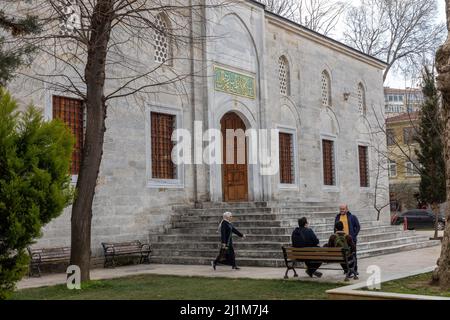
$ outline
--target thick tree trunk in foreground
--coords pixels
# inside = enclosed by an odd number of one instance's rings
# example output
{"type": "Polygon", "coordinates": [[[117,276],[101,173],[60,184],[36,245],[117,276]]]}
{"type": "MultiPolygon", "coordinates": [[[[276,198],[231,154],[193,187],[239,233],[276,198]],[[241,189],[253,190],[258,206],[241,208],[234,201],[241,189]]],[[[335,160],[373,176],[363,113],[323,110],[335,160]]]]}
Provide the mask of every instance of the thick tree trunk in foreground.
{"type": "Polygon", "coordinates": [[[88,46],[88,55],[85,70],[85,74],[87,93],[86,105],[87,111],[87,119],[85,142],[83,149],[83,156],[76,188],[76,198],[72,207],[71,228],[71,263],[80,267],[81,271],[81,281],[90,280],[91,234],[92,206],[99,169],[102,157],[105,127],[106,109],[104,94],[105,72],[105,64],[113,14],[113,0],[98,0],[93,12],[91,23],[91,34],[88,46]]]}
{"type": "Polygon", "coordinates": [[[434,214],[434,239],[437,239],[438,237],[438,219],[440,211],[439,209],[439,205],[436,203],[432,203],[431,206],[432,210],[434,214]]]}
{"type": "MultiPolygon", "coordinates": [[[[443,46],[439,48],[436,54],[436,68],[438,72],[437,83],[437,87],[442,95],[442,110],[445,126],[445,135],[444,146],[445,154],[446,176],[447,203],[450,203],[450,39],[449,36],[443,46]]],[[[439,284],[443,290],[450,290],[450,205],[447,205],[446,212],[446,225],[442,242],[441,254],[437,263],[438,267],[433,271],[433,280],[439,284]]],[[[450,0],[446,0],[447,29],[450,30],[450,0]]]]}

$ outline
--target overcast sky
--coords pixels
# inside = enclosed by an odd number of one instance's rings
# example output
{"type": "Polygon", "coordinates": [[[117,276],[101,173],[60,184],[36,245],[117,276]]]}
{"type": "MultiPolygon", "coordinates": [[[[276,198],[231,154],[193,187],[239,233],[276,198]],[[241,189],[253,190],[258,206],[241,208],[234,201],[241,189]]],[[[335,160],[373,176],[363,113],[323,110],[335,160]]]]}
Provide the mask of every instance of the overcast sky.
{"type": "MultiPolygon", "coordinates": [[[[389,86],[395,88],[399,88],[412,87],[417,84],[412,84],[410,80],[405,79],[403,75],[394,73],[395,72],[391,70],[386,81],[385,86],[389,86]]],[[[437,20],[445,23],[446,20],[445,15],[445,0],[436,0],[437,2],[439,13],[437,20]]],[[[331,36],[342,41],[342,28],[343,30],[342,21],[341,17],[341,22],[336,28],[336,32],[331,36]]],[[[360,3],[360,0],[345,0],[351,3],[357,5],[360,3]]]]}

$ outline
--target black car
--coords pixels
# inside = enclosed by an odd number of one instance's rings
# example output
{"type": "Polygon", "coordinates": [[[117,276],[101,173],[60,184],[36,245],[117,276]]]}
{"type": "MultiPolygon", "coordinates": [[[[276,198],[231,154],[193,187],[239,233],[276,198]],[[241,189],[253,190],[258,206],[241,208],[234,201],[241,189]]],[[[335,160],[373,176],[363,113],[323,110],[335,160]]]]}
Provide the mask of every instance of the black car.
{"type": "MultiPolygon", "coordinates": [[[[429,228],[434,229],[435,216],[433,212],[428,210],[422,209],[413,209],[399,214],[395,214],[392,219],[392,224],[398,225],[404,223],[404,220],[406,217],[408,230],[409,229],[429,228]]],[[[444,217],[440,213],[438,220],[438,230],[443,230],[445,227],[445,221],[444,217]]]]}

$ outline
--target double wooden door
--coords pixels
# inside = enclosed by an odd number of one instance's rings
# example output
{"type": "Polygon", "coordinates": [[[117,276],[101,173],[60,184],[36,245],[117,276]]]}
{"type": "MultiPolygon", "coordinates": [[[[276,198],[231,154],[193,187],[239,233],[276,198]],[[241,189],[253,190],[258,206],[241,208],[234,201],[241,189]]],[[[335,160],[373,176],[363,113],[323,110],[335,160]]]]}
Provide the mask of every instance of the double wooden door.
{"type": "Polygon", "coordinates": [[[240,117],[235,113],[232,112],[225,114],[221,120],[221,124],[223,152],[222,177],[223,199],[227,202],[231,202],[248,201],[248,192],[247,143],[244,136],[244,143],[238,141],[238,135],[229,136],[229,140],[227,144],[227,137],[226,130],[230,129],[234,130],[241,129],[245,132],[246,128],[244,123],[240,117]],[[226,150],[227,146],[232,146],[232,150],[226,150]]]}

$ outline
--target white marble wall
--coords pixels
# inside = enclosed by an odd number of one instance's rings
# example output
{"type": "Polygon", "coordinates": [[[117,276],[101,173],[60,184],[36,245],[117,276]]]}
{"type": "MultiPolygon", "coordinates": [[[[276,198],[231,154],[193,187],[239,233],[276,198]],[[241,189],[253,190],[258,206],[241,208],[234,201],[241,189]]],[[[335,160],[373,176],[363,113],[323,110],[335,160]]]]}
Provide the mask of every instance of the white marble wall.
{"type": "MultiPolygon", "coordinates": [[[[296,134],[296,185],[281,189],[278,176],[260,176],[257,166],[249,166],[249,200],[280,200],[348,202],[351,210],[361,215],[375,214],[371,208],[375,176],[371,176],[370,189],[359,188],[357,148],[358,141],[371,142],[367,134],[377,125],[371,107],[383,111],[383,94],[382,71],[376,68],[369,58],[351,56],[351,51],[324,39],[312,40],[302,31],[264,12],[262,6],[249,2],[229,7],[209,10],[207,14],[206,34],[216,38],[207,41],[203,51],[201,46],[195,46],[192,53],[196,59],[191,64],[184,59],[173,67],[188,74],[192,68],[205,75],[187,79],[182,85],[182,94],[169,94],[162,92],[174,90],[171,86],[147,98],[140,97],[114,100],[109,106],[106,124],[104,151],[93,208],[92,243],[94,253],[100,253],[100,242],[136,239],[145,239],[151,230],[162,231],[169,223],[173,205],[192,204],[195,199],[194,179],[197,185],[197,200],[220,201],[222,196],[220,166],[197,165],[197,178],[193,174],[193,165],[184,165],[183,186],[175,188],[150,187],[148,179],[148,113],[158,107],[171,108],[181,116],[183,127],[191,131],[193,118],[204,121],[205,127],[218,128],[221,116],[228,111],[236,111],[250,128],[291,128],[296,134]],[[256,99],[251,99],[234,96],[214,90],[213,65],[218,65],[256,76],[256,99]],[[328,189],[322,185],[321,138],[322,134],[336,135],[336,166],[338,179],[336,188],[328,189]],[[289,61],[291,96],[280,96],[278,80],[278,58],[284,54],[289,61]],[[325,69],[331,74],[332,105],[329,109],[322,106],[320,97],[321,72],[325,69]],[[357,105],[357,86],[360,81],[365,85],[368,111],[366,120],[359,116],[357,105]],[[343,92],[351,92],[348,101],[344,101],[343,92]]],[[[63,214],[45,227],[37,245],[47,246],[66,245],[70,244],[70,207],[63,214]]],[[[18,78],[9,88],[22,102],[31,101],[49,112],[49,93],[45,86],[35,82],[26,84],[18,78]]],[[[185,48],[179,48],[173,53],[189,58],[191,53],[185,48]]],[[[376,167],[376,155],[370,152],[371,169],[376,167]]],[[[149,48],[145,58],[152,62],[153,49],[149,48]]],[[[197,24],[192,27],[196,35],[201,32],[202,26],[197,24]]],[[[378,183],[387,187],[387,178],[378,183]]],[[[170,67],[166,67],[163,72],[170,73],[170,67]]],[[[138,51],[137,56],[143,58],[143,53],[138,51]]]]}

